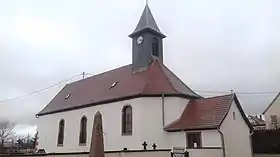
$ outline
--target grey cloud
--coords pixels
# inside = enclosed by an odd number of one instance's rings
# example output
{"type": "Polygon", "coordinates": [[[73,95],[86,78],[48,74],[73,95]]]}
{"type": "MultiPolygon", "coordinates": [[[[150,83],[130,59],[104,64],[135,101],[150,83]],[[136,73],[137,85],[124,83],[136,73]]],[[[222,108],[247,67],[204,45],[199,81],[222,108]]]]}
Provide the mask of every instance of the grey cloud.
{"type": "MultiPolygon", "coordinates": [[[[144,4],[143,0],[131,1],[126,0],[116,1],[95,1],[87,0],[80,2],[70,0],[66,3],[52,0],[46,1],[18,1],[13,2],[7,1],[0,8],[0,17],[3,21],[0,26],[0,100],[28,93],[45,87],[84,71],[90,73],[95,74],[127,64],[131,63],[131,42],[127,35],[133,31],[140,17],[144,4]]],[[[279,83],[280,73],[278,69],[280,65],[278,59],[280,55],[279,51],[280,33],[278,29],[280,25],[279,2],[258,0],[238,1],[234,0],[226,1],[218,0],[214,1],[200,0],[179,0],[175,2],[154,0],[150,2],[150,7],[161,30],[167,37],[164,42],[164,63],[187,84],[195,90],[226,91],[246,92],[279,91],[280,87],[279,83]]],[[[57,87],[22,99],[0,103],[1,118],[7,118],[18,124],[37,124],[34,115],[38,112],[48,103],[61,87],[57,87]]],[[[276,94],[267,95],[238,95],[247,113],[254,114],[261,113],[276,94]]],[[[200,93],[205,96],[220,95],[217,93],[200,93]]]]}

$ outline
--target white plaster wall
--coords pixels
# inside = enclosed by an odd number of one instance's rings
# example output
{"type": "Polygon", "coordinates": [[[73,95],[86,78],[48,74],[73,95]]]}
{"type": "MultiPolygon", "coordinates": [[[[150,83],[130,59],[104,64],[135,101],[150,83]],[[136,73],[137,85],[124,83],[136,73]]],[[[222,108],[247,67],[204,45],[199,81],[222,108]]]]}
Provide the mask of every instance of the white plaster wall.
{"type": "Polygon", "coordinates": [[[182,98],[176,97],[165,97],[164,100],[164,125],[167,125],[171,123],[175,120],[179,118],[183,112],[185,108],[189,101],[190,100],[182,98]]]}
{"type": "MultiPolygon", "coordinates": [[[[39,143],[38,148],[42,148],[49,152],[80,152],[89,151],[89,145],[90,147],[93,119],[94,115],[98,111],[102,112],[103,119],[104,139],[105,151],[116,150],[122,150],[123,148],[127,148],[133,150],[142,148],[141,144],[145,141],[149,144],[147,149],[151,149],[151,144],[156,143],[160,149],[165,148],[169,149],[173,146],[185,146],[185,134],[181,132],[173,133],[166,132],[163,130],[162,115],[162,98],[138,98],[120,102],[110,103],[110,104],[94,106],[77,110],[69,111],[49,115],[41,116],[38,119],[39,143]],[[124,105],[129,104],[132,106],[133,118],[133,131],[132,136],[121,136],[121,112],[124,105]],[[79,146],[79,139],[80,119],[84,114],[87,118],[87,142],[86,146],[79,146]],[[57,147],[58,124],[61,118],[65,119],[64,147],[57,147]]],[[[166,100],[165,105],[176,106],[180,101],[176,101],[168,100],[170,98],[165,98],[166,100]]]]}
{"type": "Polygon", "coordinates": [[[269,129],[272,129],[271,120],[271,115],[277,115],[278,124],[280,124],[280,95],[268,109],[264,114],[266,123],[266,127],[269,129]]]}
{"type": "Polygon", "coordinates": [[[250,135],[250,130],[242,116],[237,107],[235,102],[233,100],[231,107],[227,116],[224,120],[221,126],[221,131],[224,135],[226,157],[252,157],[252,153],[250,135]],[[235,112],[236,118],[236,120],[233,119],[233,112],[235,112]]]}
{"type": "Polygon", "coordinates": [[[220,133],[216,130],[205,130],[201,132],[202,143],[202,147],[222,147],[221,138],[220,133]]]}
{"type": "Polygon", "coordinates": [[[198,130],[194,131],[186,131],[189,132],[199,132],[201,133],[201,137],[202,147],[213,147],[217,148],[218,147],[222,147],[221,137],[219,132],[216,130],[198,130]]]}
{"type": "Polygon", "coordinates": [[[176,147],[186,147],[186,136],[185,132],[164,132],[163,134],[163,138],[165,138],[165,140],[168,144],[168,149],[170,149],[175,146],[176,147]]]}
{"type": "MultiPolygon", "coordinates": [[[[189,157],[223,157],[222,150],[223,149],[187,149],[187,150],[189,153],[189,157]]],[[[238,157],[240,156],[235,156],[238,157]]]]}

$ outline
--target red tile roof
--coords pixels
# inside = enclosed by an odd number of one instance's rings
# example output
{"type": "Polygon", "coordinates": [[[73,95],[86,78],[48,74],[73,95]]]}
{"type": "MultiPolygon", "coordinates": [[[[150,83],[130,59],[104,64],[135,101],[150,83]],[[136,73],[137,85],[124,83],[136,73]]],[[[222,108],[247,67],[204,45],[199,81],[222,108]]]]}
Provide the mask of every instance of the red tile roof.
{"type": "Polygon", "coordinates": [[[133,73],[132,70],[132,65],[129,65],[122,67],[82,80],[66,85],[51,101],[42,111],[37,114],[38,116],[80,108],[101,104],[122,100],[132,98],[144,96],[159,96],[163,94],[167,95],[174,95],[183,97],[194,98],[200,98],[200,96],[194,92],[188,87],[174,74],[158,60],[154,60],[150,65],[147,70],[141,72],[133,73]],[[116,81],[118,83],[112,88],[110,88],[116,81]],[[65,98],[70,94],[69,98],[65,98]]]}
{"type": "Polygon", "coordinates": [[[165,127],[166,132],[167,131],[175,131],[190,130],[211,129],[215,129],[219,127],[222,123],[222,122],[228,113],[229,110],[233,100],[234,101],[235,101],[244,119],[249,127],[252,128],[246,116],[241,107],[235,94],[231,94],[229,95],[220,96],[209,98],[205,98],[190,100],[181,116],[181,117],[165,127]]]}

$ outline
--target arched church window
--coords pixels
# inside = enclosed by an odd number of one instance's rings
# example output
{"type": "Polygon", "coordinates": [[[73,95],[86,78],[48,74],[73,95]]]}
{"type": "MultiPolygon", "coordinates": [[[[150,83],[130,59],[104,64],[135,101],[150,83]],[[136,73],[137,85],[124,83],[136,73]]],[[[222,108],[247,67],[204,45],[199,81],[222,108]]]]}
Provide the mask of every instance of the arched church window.
{"type": "Polygon", "coordinates": [[[159,57],[159,44],[158,39],[154,37],[152,43],[152,55],[158,57],[159,57]]]}
{"type": "Polygon", "coordinates": [[[129,105],[125,105],[122,110],[122,134],[125,135],[132,135],[132,107],[129,105]]]}
{"type": "Polygon", "coordinates": [[[79,140],[79,144],[86,144],[87,134],[87,120],[86,116],[84,116],[81,118],[80,125],[80,131],[79,140]]]}
{"type": "Polygon", "coordinates": [[[62,146],[63,145],[64,137],[64,131],[65,123],[64,119],[61,119],[59,123],[58,139],[57,143],[59,145],[57,146],[62,146]]]}

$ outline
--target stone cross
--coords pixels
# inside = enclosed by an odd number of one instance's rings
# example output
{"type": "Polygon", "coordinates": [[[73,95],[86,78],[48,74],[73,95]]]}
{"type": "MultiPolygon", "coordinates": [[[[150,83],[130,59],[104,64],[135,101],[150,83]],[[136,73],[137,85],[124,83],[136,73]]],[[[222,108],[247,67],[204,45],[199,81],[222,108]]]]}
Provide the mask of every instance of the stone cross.
{"type": "Polygon", "coordinates": [[[104,150],[103,133],[102,120],[102,116],[100,112],[99,111],[95,114],[94,119],[92,135],[92,139],[91,141],[90,152],[89,157],[105,157],[104,150]]]}
{"type": "Polygon", "coordinates": [[[154,142],[152,146],[154,151],[155,149],[156,151],[157,146],[154,142]]]}
{"type": "Polygon", "coordinates": [[[144,150],[147,150],[147,145],[148,145],[145,140],[142,145],[144,150]]]}

